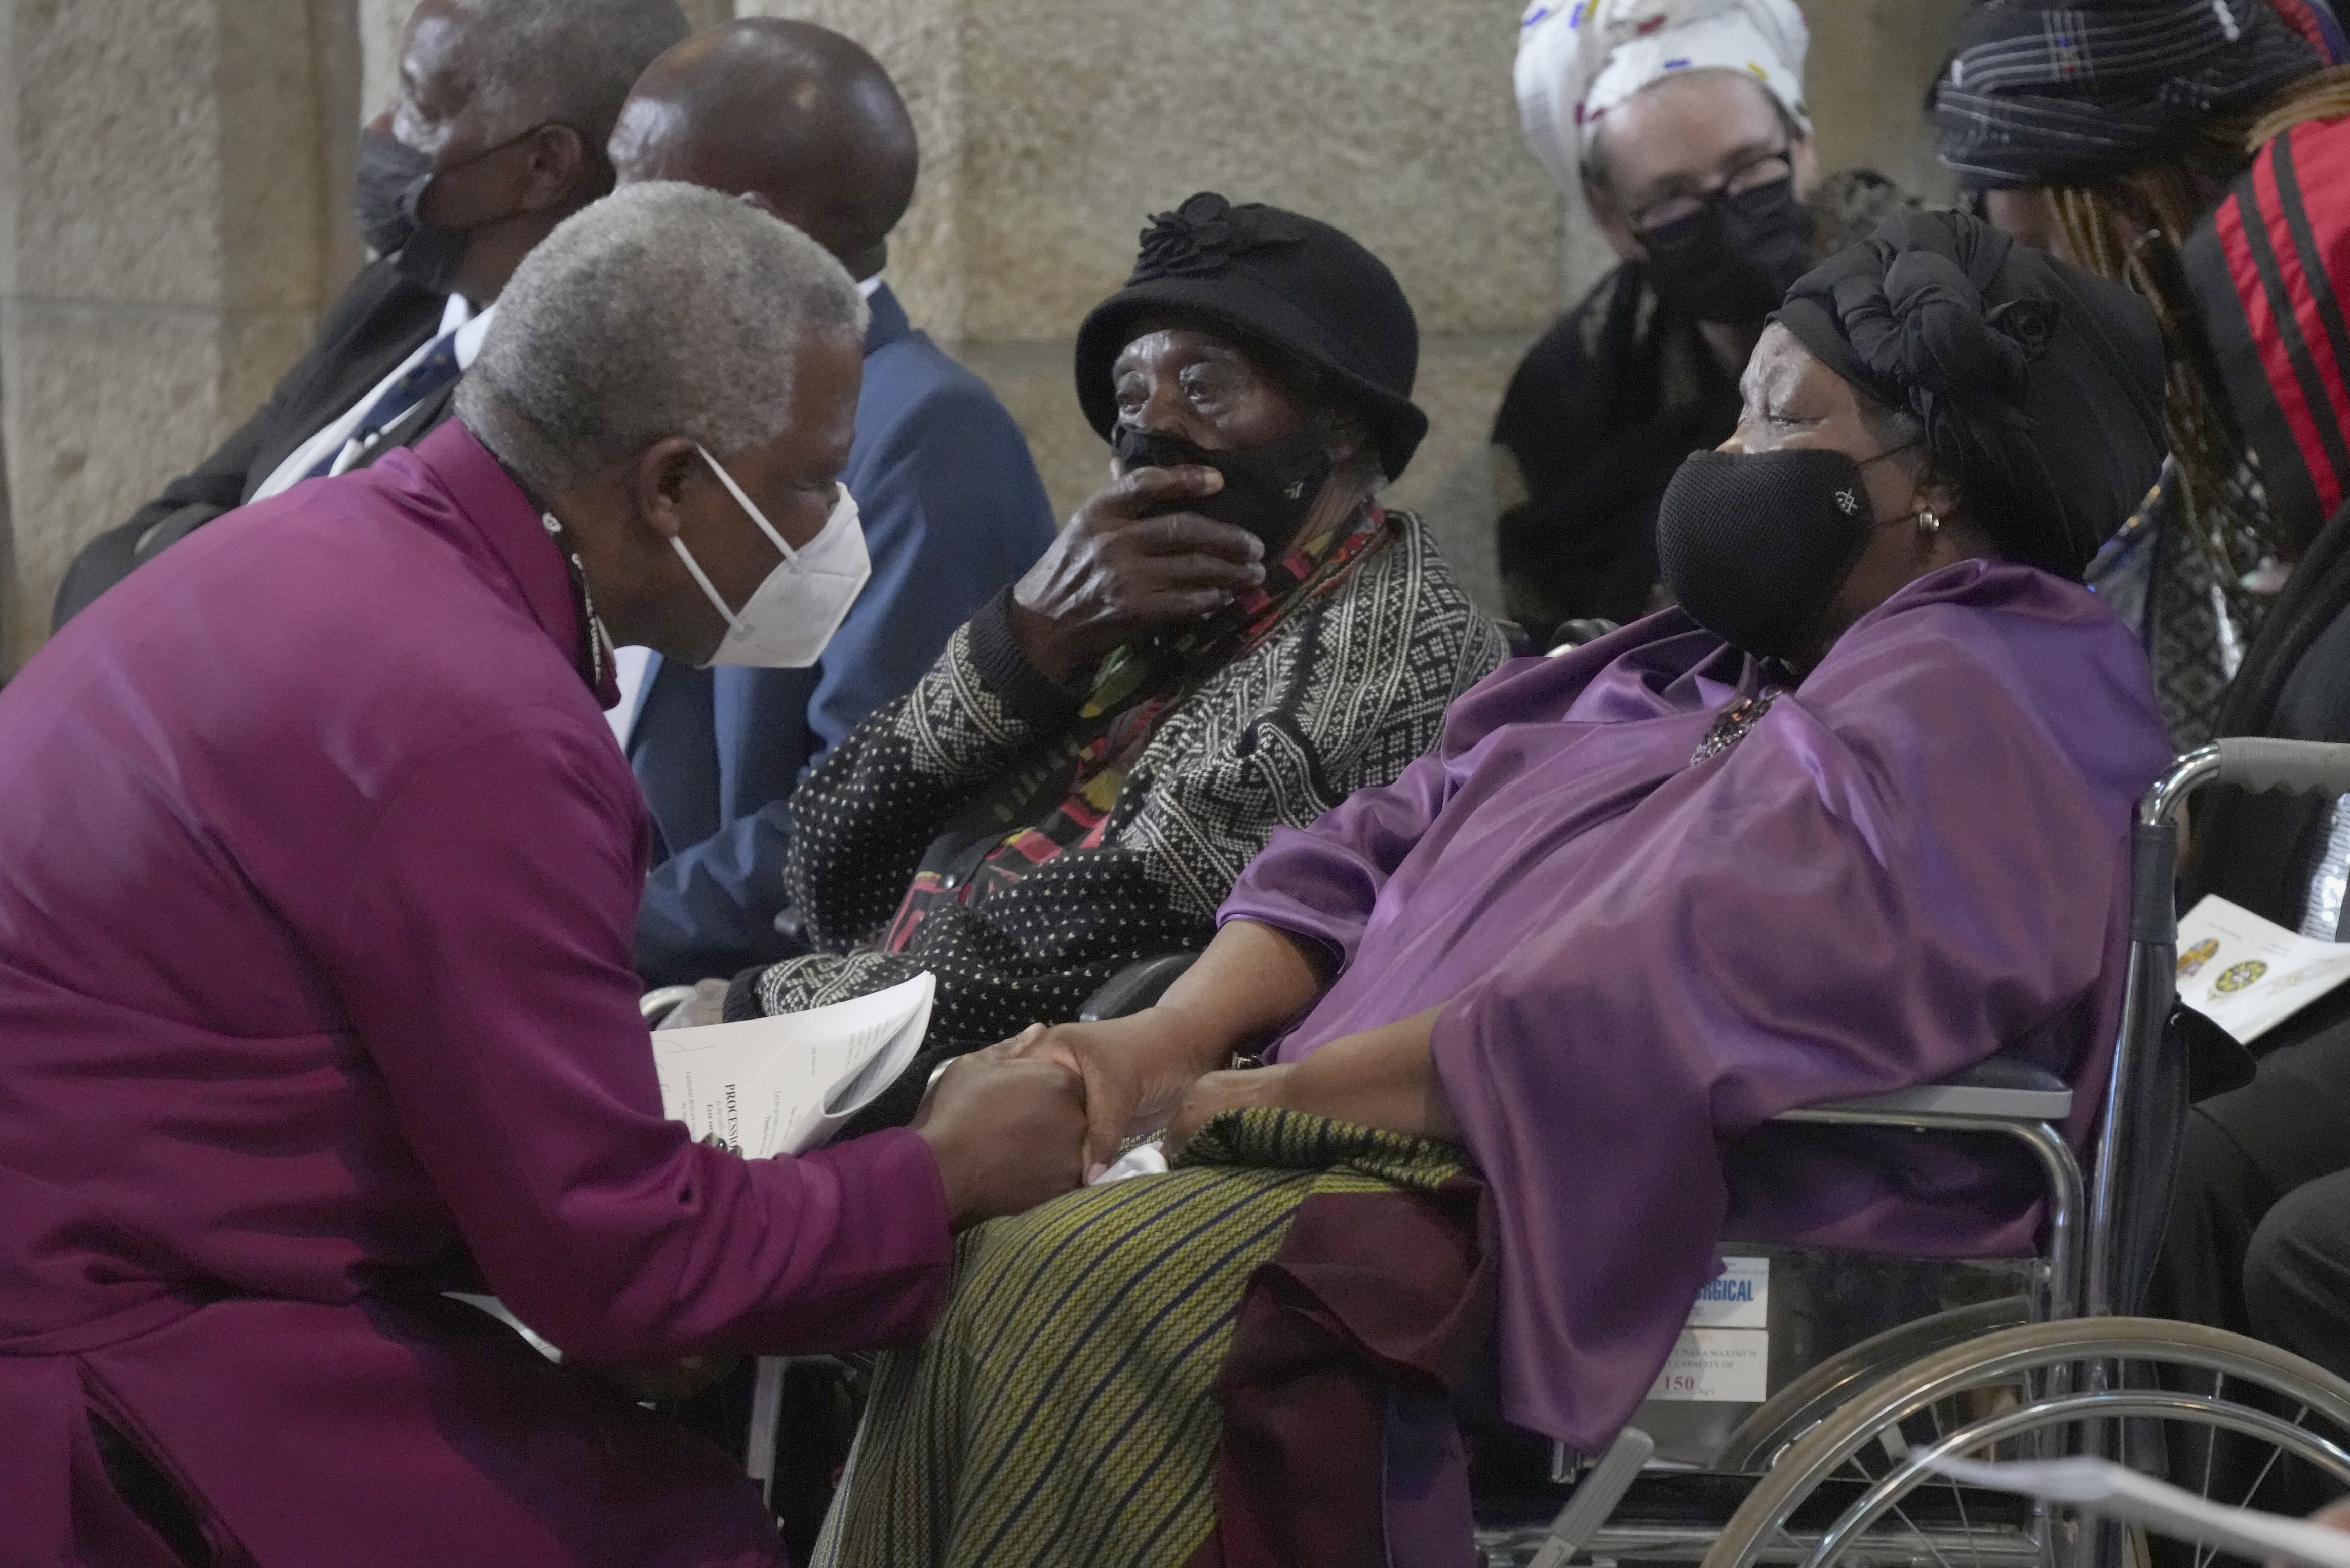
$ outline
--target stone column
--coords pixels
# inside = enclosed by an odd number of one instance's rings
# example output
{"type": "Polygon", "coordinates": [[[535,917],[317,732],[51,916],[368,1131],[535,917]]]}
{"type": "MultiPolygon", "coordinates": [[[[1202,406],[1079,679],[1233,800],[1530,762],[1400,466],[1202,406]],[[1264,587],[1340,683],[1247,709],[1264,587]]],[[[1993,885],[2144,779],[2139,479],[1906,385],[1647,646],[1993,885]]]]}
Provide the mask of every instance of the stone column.
{"type": "Polygon", "coordinates": [[[43,639],[57,581],[80,543],[122,520],[247,417],[307,342],[324,291],[339,285],[354,247],[338,237],[348,173],[321,115],[345,114],[349,95],[338,77],[356,63],[332,25],[337,6],[306,0],[141,0],[137,5],[15,0],[0,19],[0,422],[12,507],[0,610],[0,674],[15,670],[43,639]]]}
{"type": "Polygon", "coordinates": [[[1808,86],[1823,169],[1876,168],[1929,202],[1947,205],[1956,193],[1954,182],[1933,157],[1933,138],[1923,109],[1924,97],[1947,57],[1959,21],[1975,0],[1804,0],[1813,36],[1808,86]]]}

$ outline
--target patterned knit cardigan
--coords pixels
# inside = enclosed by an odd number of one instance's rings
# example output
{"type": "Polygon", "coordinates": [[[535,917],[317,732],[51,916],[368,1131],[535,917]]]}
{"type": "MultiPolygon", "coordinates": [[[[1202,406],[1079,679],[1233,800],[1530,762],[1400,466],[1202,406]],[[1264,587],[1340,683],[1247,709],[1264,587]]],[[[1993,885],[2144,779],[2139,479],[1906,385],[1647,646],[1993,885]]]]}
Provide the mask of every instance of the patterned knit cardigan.
{"type": "Polygon", "coordinates": [[[1130,961],[1208,942],[1216,908],[1277,826],[1305,826],[1357,789],[1388,783],[1436,741],[1448,703],[1501,662],[1502,636],[1461,590],[1427,531],[1409,513],[1389,512],[1389,536],[1357,564],[1346,583],[1299,611],[1257,649],[1213,673],[1162,716],[1116,799],[1098,847],[1068,849],[976,905],[931,909],[901,954],[874,952],[931,845],[1008,772],[1042,763],[1077,719],[1078,701],[1029,666],[1012,639],[1004,595],[955,633],[939,661],[906,697],[875,711],[820,762],[794,794],[786,887],[816,951],[741,976],[727,1000],[729,1019],[797,1011],[881,989],[931,970],[940,983],[926,1061],[996,1042],[1035,1022],[1070,1021],[1089,994],[1130,961]]]}

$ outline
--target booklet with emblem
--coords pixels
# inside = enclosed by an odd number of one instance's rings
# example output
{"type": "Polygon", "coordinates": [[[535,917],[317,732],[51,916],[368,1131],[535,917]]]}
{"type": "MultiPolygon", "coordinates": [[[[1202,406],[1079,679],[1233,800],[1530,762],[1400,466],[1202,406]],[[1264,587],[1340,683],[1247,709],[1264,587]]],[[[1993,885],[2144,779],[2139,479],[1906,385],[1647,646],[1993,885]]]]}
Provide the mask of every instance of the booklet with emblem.
{"type": "Polygon", "coordinates": [[[2350,944],[2314,940],[2272,923],[2214,895],[2202,898],[2178,923],[2177,994],[2181,1002],[2211,1019],[2240,1043],[2248,1043],[2350,978],[2350,944]]]}
{"type": "Polygon", "coordinates": [[[927,972],[889,990],[806,1012],[750,1021],[658,1031],[650,1036],[666,1114],[686,1124],[695,1137],[755,1158],[816,1148],[902,1074],[920,1049],[932,1007],[936,979],[927,972]]]}

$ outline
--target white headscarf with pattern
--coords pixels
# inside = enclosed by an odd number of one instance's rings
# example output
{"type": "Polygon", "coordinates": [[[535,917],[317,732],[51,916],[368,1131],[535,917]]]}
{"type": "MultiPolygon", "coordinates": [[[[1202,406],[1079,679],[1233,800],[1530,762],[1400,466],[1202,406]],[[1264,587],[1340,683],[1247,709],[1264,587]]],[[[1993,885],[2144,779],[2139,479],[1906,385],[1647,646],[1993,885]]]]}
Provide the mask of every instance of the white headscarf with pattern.
{"type": "Polygon", "coordinates": [[[1582,161],[1607,111],[1660,78],[1687,70],[1724,69],[1752,73],[1808,136],[1811,127],[1803,95],[1803,71],[1809,33],[1794,0],[1534,0],[1523,16],[1514,81],[1526,140],[1563,189],[1578,182],[1582,161]]]}

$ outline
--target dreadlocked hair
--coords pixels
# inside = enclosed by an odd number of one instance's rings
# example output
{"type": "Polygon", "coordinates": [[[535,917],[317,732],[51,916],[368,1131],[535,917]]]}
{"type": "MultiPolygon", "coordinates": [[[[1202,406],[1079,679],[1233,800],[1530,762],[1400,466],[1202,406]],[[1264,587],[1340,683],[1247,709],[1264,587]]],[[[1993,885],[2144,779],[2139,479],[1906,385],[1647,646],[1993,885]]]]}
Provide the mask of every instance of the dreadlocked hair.
{"type": "Polygon", "coordinates": [[[2267,142],[2306,121],[2350,117],[2350,64],[2326,67],[2297,80],[2282,91],[2245,134],[2246,153],[2256,154],[2267,142]]]}
{"type": "MultiPolygon", "coordinates": [[[[2265,564],[2293,560],[2293,545],[2264,508],[2255,504],[2239,478],[2245,460],[2181,260],[2181,245],[2250,161],[2254,129],[2267,123],[2311,78],[2303,78],[2270,106],[2208,118],[2178,153],[2093,186],[2053,188],[2054,214],[2073,261],[2137,293],[2151,307],[2160,327],[2168,355],[2164,416],[2184,531],[2220,583],[2240,634],[2254,631],[2265,601],[2245,585],[2265,564]]],[[[2345,108],[2350,108],[2350,72],[2326,72],[2340,77],[2345,108]]]]}

